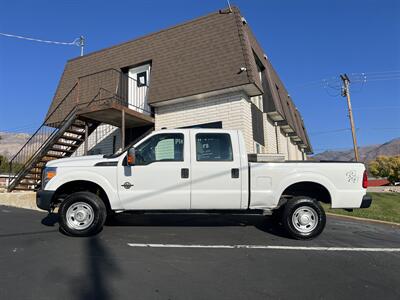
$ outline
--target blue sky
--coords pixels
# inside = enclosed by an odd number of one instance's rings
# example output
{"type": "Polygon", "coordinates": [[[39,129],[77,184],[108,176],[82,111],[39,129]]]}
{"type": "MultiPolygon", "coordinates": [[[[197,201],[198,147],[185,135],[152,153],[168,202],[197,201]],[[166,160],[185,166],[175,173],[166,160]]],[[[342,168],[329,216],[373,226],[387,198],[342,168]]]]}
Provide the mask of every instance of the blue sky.
{"type": "MultiPolygon", "coordinates": [[[[367,83],[354,83],[351,87],[356,126],[360,145],[381,143],[400,136],[400,73],[386,73],[390,71],[400,71],[400,0],[338,0],[334,1],[320,0],[232,0],[231,4],[239,7],[286,86],[305,121],[315,152],[331,149],[351,148],[352,144],[345,99],[337,95],[338,91],[331,87],[326,87],[322,80],[327,79],[330,86],[336,86],[335,78],[341,73],[367,73],[367,83]]],[[[87,38],[86,53],[126,41],[191,19],[226,7],[226,0],[112,1],[73,0],[65,1],[15,1],[2,1],[0,13],[0,32],[60,41],[71,41],[82,34],[87,38]]],[[[13,131],[32,132],[40,125],[47,110],[67,60],[79,55],[79,47],[51,45],[9,38],[0,36],[0,131],[13,131]]]]}

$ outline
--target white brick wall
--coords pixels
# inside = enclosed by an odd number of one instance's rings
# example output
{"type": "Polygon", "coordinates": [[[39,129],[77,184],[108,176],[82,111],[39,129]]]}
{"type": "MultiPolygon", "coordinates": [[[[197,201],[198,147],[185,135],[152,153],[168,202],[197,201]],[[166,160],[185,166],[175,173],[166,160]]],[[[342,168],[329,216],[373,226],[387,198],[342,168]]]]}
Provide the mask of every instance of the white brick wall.
{"type": "Polygon", "coordinates": [[[247,152],[255,152],[254,147],[252,130],[251,105],[247,96],[241,93],[228,93],[230,94],[221,95],[205,99],[195,100],[158,107],[155,110],[155,129],[158,130],[164,127],[169,128],[175,128],[214,122],[222,122],[223,129],[238,129],[242,131],[244,136],[247,152]]]}
{"type": "MultiPolygon", "coordinates": [[[[244,136],[247,153],[256,153],[253,137],[252,127],[251,102],[245,94],[236,92],[212,97],[205,99],[187,101],[155,108],[155,129],[159,130],[164,127],[169,128],[176,128],[215,122],[222,122],[223,129],[236,129],[241,130],[244,136]]],[[[111,125],[101,124],[89,137],[88,143],[89,154],[106,154],[113,153],[113,145],[114,135],[116,138],[116,149],[120,149],[121,137],[119,128],[111,125]]],[[[273,123],[265,113],[263,115],[264,136],[265,146],[261,148],[262,153],[273,154],[277,154],[277,145],[275,127],[273,123]]],[[[285,159],[292,160],[302,160],[302,154],[298,146],[293,144],[289,137],[285,136],[278,126],[278,142],[279,154],[285,154],[285,159]]],[[[82,144],[74,154],[73,156],[79,156],[84,154],[84,144],[82,144]]]]}
{"type": "Polygon", "coordinates": [[[288,160],[288,155],[287,138],[286,137],[278,127],[278,137],[279,153],[285,155],[285,159],[288,160]]]}
{"type": "Polygon", "coordinates": [[[277,150],[277,145],[275,127],[272,121],[268,118],[267,114],[263,113],[264,127],[264,131],[265,149],[265,153],[274,154],[276,154],[278,149],[277,150]]]}

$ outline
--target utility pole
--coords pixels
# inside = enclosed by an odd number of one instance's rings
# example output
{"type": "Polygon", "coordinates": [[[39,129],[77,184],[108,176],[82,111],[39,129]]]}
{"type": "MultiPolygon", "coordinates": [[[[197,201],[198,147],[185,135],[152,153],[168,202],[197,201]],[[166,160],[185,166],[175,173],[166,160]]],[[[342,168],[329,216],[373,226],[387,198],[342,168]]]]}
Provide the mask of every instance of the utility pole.
{"type": "Polygon", "coordinates": [[[78,43],[79,46],[81,51],[80,52],[80,56],[83,56],[84,53],[85,39],[83,36],[80,36],[78,43]]]}
{"type": "Polygon", "coordinates": [[[353,144],[355,159],[357,161],[359,161],[359,155],[358,151],[356,135],[354,121],[352,110],[349,87],[350,85],[350,80],[347,75],[348,74],[341,74],[340,77],[343,82],[342,91],[342,96],[347,98],[348,111],[349,115],[350,122],[352,134],[353,144]]]}

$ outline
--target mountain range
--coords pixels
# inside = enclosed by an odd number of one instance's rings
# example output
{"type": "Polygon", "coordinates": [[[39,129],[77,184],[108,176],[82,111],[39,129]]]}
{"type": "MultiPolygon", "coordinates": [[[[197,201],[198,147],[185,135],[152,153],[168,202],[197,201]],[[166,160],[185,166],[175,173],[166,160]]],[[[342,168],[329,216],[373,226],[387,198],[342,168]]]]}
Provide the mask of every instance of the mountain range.
{"type": "Polygon", "coordinates": [[[29,139],[30,135],[26,133],[18,133],[0,132],[0,155],[7,156],[5,157],[10,158],[14,156],[26,142],[29,139]]]}
{"type": "MultiPolygon", "coordinates": [[[[390,156],[400,155],[400,137],[391,140],[385,143],[361,147],[358,148],[361,161],[366,162],[373,160],[378,156],[383,156],[381,155],[390,156]]],[[[340,151],[326,151],[309,157],[314,160],[323,160],[346,161],[350,161],[354,160],[354,152],[353,149],[351,149],[340,151]]]]}

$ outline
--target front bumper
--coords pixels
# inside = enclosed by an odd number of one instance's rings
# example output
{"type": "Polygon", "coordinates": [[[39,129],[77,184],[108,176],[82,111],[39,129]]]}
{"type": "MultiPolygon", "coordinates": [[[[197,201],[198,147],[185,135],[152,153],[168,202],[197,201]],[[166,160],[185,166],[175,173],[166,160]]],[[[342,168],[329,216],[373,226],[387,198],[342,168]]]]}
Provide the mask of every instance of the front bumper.
{"type": "Polygon", "coordinates": [[[364,195],[362,199],[361,205],[360,208],[369,208],[371,205],[372,201],[372,197],[368,195],[364,195]]]}
{"type": "Polygon", "coordinates": [[[43,210],[44,210],[51,212],[52,202],[55,191],[39,190],[36,194],[36,201],[37,207],[43,210]]]}

